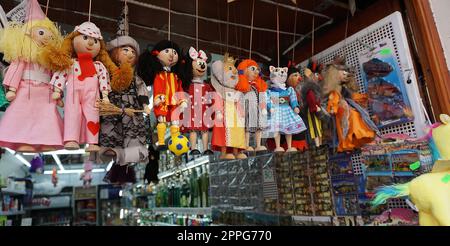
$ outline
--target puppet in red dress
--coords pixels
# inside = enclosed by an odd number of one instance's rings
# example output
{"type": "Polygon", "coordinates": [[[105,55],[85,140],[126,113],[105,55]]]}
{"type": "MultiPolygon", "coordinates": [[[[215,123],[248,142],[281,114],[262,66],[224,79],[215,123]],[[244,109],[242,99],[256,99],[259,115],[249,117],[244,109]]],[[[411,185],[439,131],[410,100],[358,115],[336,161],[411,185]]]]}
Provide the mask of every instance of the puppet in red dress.
{"type": "Polygon", "coordinates": [[[207,62],[208,58],[206,54],[202,49],[198,51],[194,48],[190,47],[189,51],[184,60],[183,78],[187,83],[191,83],[188,91],[190,100],[189,101],[188,110],[184,113],[182,122],[181,131],[184,132],[189,133],[189,138],[191,145],[191,155],[197,155],[201,154],[197,146],[197,135],[200,131],[202,140],[204,155],[212,155],[213,153],[209,148],[209,134],[214,124],[212,117],[213,113],[212,106],[214,90],[211,85],[203,80],[203,78],[207,71],[207,62]]]}

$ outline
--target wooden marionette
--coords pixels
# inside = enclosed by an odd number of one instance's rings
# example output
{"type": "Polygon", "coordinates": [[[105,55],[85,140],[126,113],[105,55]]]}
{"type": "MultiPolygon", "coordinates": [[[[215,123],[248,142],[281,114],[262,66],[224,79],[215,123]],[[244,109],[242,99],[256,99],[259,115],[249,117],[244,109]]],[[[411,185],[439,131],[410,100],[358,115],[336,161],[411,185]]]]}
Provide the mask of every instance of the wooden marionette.
{"type": "Polygon", "coordinates": [[[5,97],[10,104],[0,122],[0,146],[5,147],[21,152],[42,152],[63,149],[63,123],[62,118],[57,109],[57,105],[62,106],[61,101],[48,100],[51,96],[51,81],[52,72],[58,70],[56,66],[48,62],[46,51],[61,44],[63,39],[56,25],[46,17],[36,0],[31,0],[27,2],[25,23],[10,25],[3,29],[0,38],[0,52],[4,54],[4,60],[10,64],[5,74],[3,84],[6,91],[5,97]]]}
{"type": "Polygon", "coordinates": [[[54,74],[51,82],[54,87],[53,99],[58,100],[63,96],[63,91],[66,88],[64,113],[65,111],[64,124],[64,145],[67,150],[75,150],[80,148],[80,144],[89,144],[86,152],[97,152],[101,149],[98,145],[100,126],[99,112],[96,107],[96,103],[100,98],[100,94],[104,101],[109,101],[108,94],[111,92],[110,73],[115,84],[130,83],[126,80],[132,79],[132,69],[128,63],[123,64],[120,69],[115,65],[109,56],[99,28],[93,23],[89,22],[85,22],[80,25],[75,27],[74,31],[66,36],[61,49],[54,51],[52,57],[54,63],[62,62],[62,64],[69,64],[69,66],[54,74]]]}
{"type": "Polygon", "coordinates": [[[171,122],[170,131],[172,135],[179,135],[180,130],[179,123],[180,115],[188,106],[183,89],[188,90],[190,85],[186,80],[184,84],[181,79],[179,66],[180,62],[179,56],[180,52],[179,46],[174,42],[167,40],[163,40],[158,43],[150,50],[148,49],[140,56],[137,68],[139,76],[149,85],[153,85],[153,98],[154,112],[158,122],[157,128],[158,142],[158,149],[166,149],[165,136],[167,128],[166,123],[171,122]]]}
{"type": "Polygon", "coordinates": [[[244,136],[245,134],[245,105],[243,102],[243,93],[235,89],[235,88],[238,83],[238,72],[235,66],[235,59],[226,54],[225,53],[224,61],[217,61],[212,64],[212,70],[211,83],[217,93],[217,97],[214,99],[215,121],[213,131],[211,144],[215,150],[221,151],[221,159],[231,160],[236,159],[244,159],[248,157],[241,152],[246,148],[244,136]]]}
{"type": "Polygon", "coordinates": [[[304,104],[304,108],[305,120],[307,121],[308,131],[308,138],[312,144],[319,148],[322,144],[322,121],[326,119],[327,114],[321,105],[321,88],[319,84],[322,80],[322,77],[320,73],[323,68],[323,65],[319,65],[316,60],[310,60],[308,67],[304,71],[305,76],[304,80],[302,84],[301,95],[304,104]]]}
{"type": "Polygon", "coordinates": [[[298,150],[292,146],[292,134],[298,134],[305,131],[306,129],[305,125],[301,117],[299,116],[300,110],[299,104],[297,99],[297,95],[293,87],[287,87],[286,82],[288,78],[288,68],[270,66],[270,77],[271,85],[267,93],[268,95],[268,108],[270,112],[268,121],[269,125],[269,133],[274,135],[276,147],[275,152],[285,152],[285,149],[282,147],[280,142],[281,138],[281,134],[285,136],[287,147],[287,152],[295,152],[298,150]]]}
{"type": "Polygon", "coordinates": [[[353,93],[357,90],[357,85],[354,76],[349,67],[345,65],[345,60],[341,58],[337,57],[334,62],[327,65],[322,72],[323,80],[322,94],[328,98],[327,111],[335,118],[335,132],[339,141],[337,151],[340,152],[352,151],[361,147],[365,144],[372,142],[378,134],[378,130],[376,126],[372,121],[367,111],[353,100],[353,93]]]}
{"type": "Polygon", "coordinates": [[[191,155],[197,155],[201,154],[197,147],[197,132],[201,133],[204,155],[212,155],[213,153],[209,148],[209,133],[213,127],[214,123],[209,109],[213,103],[214,91],[213,87],[203,79],[207,72],[207,62],[208,58],[206,54],[202,49],[198,51],[191,46],[184,60],[183,75],[183,80],[190,84],[188,91],[190,99],[189,102],[189,107],[183,116],[182,132],[188,132],[191,145],[191,155]]]}
{"type": "MultiPolygon", "coordinates": [[[[136,113],[131,115],[126,114],[106,116],[101,116],[101,126],[99,139],[100,151],[100,159],[106,162],[110,162],[112,157],[116,164],[123,165],[134,163],[143,163],[148,161],[147,136],[147,129],[143,113],[136,113]]],[[[120,108],[130,108],[136,110],[144,110],[146,114],[150,114],[148,90],[143,80],[134,73],[132,78],[127,80],[120,84],[115,81],[111,84],[111,91],[108,96],[110,103],[120,108]]],[[[112,60],[118,66],[127,63],[134,67],[137,62],[140,51],[139,45],[136,40],[128,36],[120,36],[115,39],[107,43],[107,49],[112,60]]]]}

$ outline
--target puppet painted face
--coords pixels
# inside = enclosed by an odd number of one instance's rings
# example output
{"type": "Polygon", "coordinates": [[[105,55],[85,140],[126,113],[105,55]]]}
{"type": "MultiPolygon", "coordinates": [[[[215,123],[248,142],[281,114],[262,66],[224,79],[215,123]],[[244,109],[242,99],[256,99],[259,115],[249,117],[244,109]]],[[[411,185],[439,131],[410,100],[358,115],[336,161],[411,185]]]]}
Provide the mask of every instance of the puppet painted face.
{"type": "Polygon", "coordinates": [[[286,84],[287,78],[288,69],[286,66],[285,68],[270,66],[270,78],[273,87],[285,89],[286,88],[286,84]]]}
{"type": "Polygon", "coordinates": [[[159,52],[157,56],[163,66],[167,67],[171,67],[177,64],[179,57],[178,52],[174,49],[168,48],[159,52]]]}
{"type": "Polygon", "coordinates": [[[301,82],[302,78],[300,73],[298,72],[294,72],[296,73],[292,73],[288,78],[287,85],[294,88],[297,87],[300,82],[301,82]]]}
{"type": "Polygon", "coordinates": [[[73,43],[74,49],[77,54],[80,53],[90,53],[94,59],[99,53],[101,49],[101,45],[99,40],[88,36],[86,35],[78,35],[73,39],[73,43]]]}
{"type": "Polygon", "coordinates": [[[237,68],[232,64],[227,62],[225,63],[224,64],[224,85],[228,86],[229,87],[233,87],[237,84],[238,80],[238,72],[237,68]]]}
{"type": "Polygon", "coordinates": [[[206,74],[207,68],[207,62],[208,58],[205,52],[202,50],[197,51],[194,47],[190,47],[189,52],[189,57],[193,60],[192,63],[192,69],[193,77],[202,77],[206,74]]]}
{"type": "Polygon", "coordinates": [[[249,66],[244,70],[244,74],[250,82],[251,81],[255,81],[258,77],[261,71],[259,67],[255,66],[249,66]]]}
{"type": "Polygon", "coordinates": [[[48,45],[51,41],[55,39],[54,34],[48,29],[44,27],[34,26],[36,27],[32,27],[29,34],[34,42],[40,47],[42,47],[48,45]]]}
{"type": "Polygon", "coordinates": [[[128,63],[132,65],[135,65],[137,61],[137,55],[135,50],[130,46],[122,46],[124,47],[120,47],[115,50],[115,59],[116,59],[118,63],[122,64],[123,63],[128,63]]]}

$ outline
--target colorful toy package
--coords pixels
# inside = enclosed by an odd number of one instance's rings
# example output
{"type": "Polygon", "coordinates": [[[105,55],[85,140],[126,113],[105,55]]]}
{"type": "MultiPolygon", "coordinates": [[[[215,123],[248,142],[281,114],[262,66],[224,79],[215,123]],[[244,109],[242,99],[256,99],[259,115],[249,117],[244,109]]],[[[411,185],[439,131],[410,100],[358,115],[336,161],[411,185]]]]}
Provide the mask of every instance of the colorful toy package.
{"type": "Polygon", "coordinates": [[[392,42],[391,40],[386,40],[375,46],[375,49],[368,52],[361,53],[360,58],[362,66],[363,79],[369,95],[369,102],[372,119],[377,125],[380,128],[412,121],[414,118],[408,98],[404,83],[405,79],[397,62],[392,42]]]}

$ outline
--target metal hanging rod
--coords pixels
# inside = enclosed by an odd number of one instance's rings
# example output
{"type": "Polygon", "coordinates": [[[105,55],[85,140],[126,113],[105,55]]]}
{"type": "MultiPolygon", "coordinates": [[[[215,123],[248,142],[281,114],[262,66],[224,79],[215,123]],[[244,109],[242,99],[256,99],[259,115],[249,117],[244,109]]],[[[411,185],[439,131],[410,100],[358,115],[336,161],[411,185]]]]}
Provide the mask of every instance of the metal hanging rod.
{"type": "MultiPolygon", "coordinates": [[[[163,30],[155,27],[150,27],[132,23],[129,23],[130,26],[132,26],[157,32],[163,33],[167,34],[169,32],[167,30],[163,30]]],[[[191,40],[196,40],[196,38],[192,36],[187,35],[178,33],[171,31],[171,35],[180,37],[191,40]]],[[[199,38],[199,42],[207,43],[213,45],[221,46],[226,47],[227,45],[222,43],[208,40],[200,39],[199,38]]],[[[113,22],[115,22],[118,20],[112,18],[91,14],[91,17],[98,19],[105,20],[113,22]]],[[[267,56],[259,52],[253,51],[252,52],[252,53],[257,55],[262,58],[268,61],[272,59],[267,56]]],[[[232,49],[239,50],[246,52],[250,52],[248,51],[250,50],[239,47],[231,45],[227,46],[232,49]]],[[[67,9],[52,7],[48,7],[53,11],[60,11],[65,12],[68,10],[67,9]]],[[[85,16],[87,16],[88,15],[84,12],[76,11],[69,11],[73,14],[77,14],[85,16]]],[[[126,1],[129,3],[129,0],[126,1]]]]}
{"type": "MultiPolygon", "coordinates": [[[[233,22],[225,21],[213,18],[198,16],[199,19],[202,20],[215,23],[226,24],[233,26],[249,29],[252,28],[248,25],[246,25],[233,22]]],[[[128,4],[132,4],[151,9],[167,12],[169,12],[168,8],[163,7],[159,6],[153,4],[145,3],[135,0],[127,0],[128,4]]],[[[196,18],[196,15],[177,11],[176,11],[172,9],[170,11],[173,15],[185,16],[193,18],[196,18]]],[[[257,27],[253,27],[254,30],[276,33],[277,31],[273,29],[267,28],[257,27]]],[[[280,30],[280,34],[288,35],[292,36],[295,34],[291,32],[281,31],[280,30]]],[[[325,18],[330,19],[329,17],[320,14],[321,16],[325,18]]],[[[300,34],[296,34],[296,36],[300,37],[304,36],[300,34]]],[[[121,0],[122,2],[126,0],[121,0]]]]}
{"type": "Polygon", "coordinates": [[[258,1],[262,2],[278,6],[295,11],[296,10],[299,12],[301,12],[315,16],[323,18],[330,20],[334,19],[326,15],[322,14],[318,12],[308,10],[296,7],[291,5],[279,3],[272,0],[260,0],[258,1]]]}

